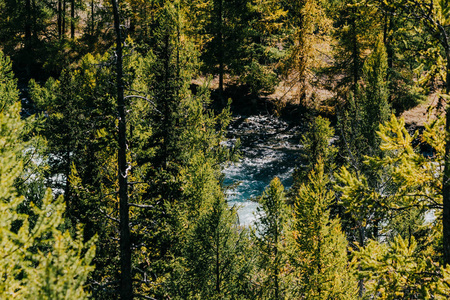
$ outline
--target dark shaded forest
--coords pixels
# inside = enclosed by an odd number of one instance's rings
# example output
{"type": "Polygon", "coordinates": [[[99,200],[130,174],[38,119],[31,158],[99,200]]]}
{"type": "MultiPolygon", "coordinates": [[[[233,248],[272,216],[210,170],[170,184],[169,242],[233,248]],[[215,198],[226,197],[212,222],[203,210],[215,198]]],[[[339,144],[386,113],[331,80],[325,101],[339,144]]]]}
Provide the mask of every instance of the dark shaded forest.
{"type": "Polygon", "coordinates": [[[450,113],[447,108],[450,92],[450,3],[444,0],[71,0],[0,0],[0,299],[414,299],[448,299],[450,292],[450,113]],[[299,143],[300,160],[293,174],[293,186],[286,190],[277,177],[256,200],[255,222],[250,226],[239,225],[238,208],[227,200],[226,191],[234,188],[224,184],[224,168],[241,160],[239,141],[227,143],[227,129],[237,114],[260,114],[264,112],[305,128],[299,143]],[[416,127],[405,123],[404,113],[418,107],[427,112],[416,115],[416,127]]]}

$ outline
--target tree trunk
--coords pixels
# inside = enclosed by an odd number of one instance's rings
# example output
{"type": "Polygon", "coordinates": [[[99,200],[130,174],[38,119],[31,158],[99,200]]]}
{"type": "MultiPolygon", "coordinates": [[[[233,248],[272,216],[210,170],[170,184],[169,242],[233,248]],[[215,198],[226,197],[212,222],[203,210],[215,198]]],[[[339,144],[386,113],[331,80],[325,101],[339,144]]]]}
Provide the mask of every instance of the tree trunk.
{"type": "MultiPolygon", "coordinates": [[[[359,245],[360,247],[364,247],[365,241],[365,228],[360,222],[359,227],[359,245]]],[[[364,293],[365,288],[364,283],[364,281],[361,277],[358,282],[358,286],[359,298],[363,299],[362,298],[364,293]]],[[[359,271],[361,271],[361,264],[359,264],[358,267],[359,271]]]]}
{"type": "MultiPolygon", "coordinates": [[[[450,143],[449,139],[450,131],[450,106],[447,104],[446,113],[446,133],[445,160],[443,182],[443,188],[442,192],[443,200],[443,252],[444,264],[446,265],[450,264],[450,159],[449,161],[450,153],[450,143]]],[[[447,58],[446,69],[446,94],[450,94],[450,48],[447,43],[446,54],[447,58]]]]}
{"type": "Polygon", "coordinates": [[[58,38],[61,39],[62,35],[62,1],[64,0],[58,0],[58,5],[57,12],[58,10],[57,20],[58,34],[58,38]]]}
{"type": "Polygon", "coordinates": [[[220,234],[218,231],[216,234],[216,275],[216,289],[217,297],[221,296],[220,295],[221,290],[220,269],[220,234]]]}
{"type": "Polygon", "coordinates": [[[95,24],[94,7],[94,0],[91,0],[91,32],[90,32],[93,37],[94,35],[95,28],[95,24]]]}
{"type": "Polygon", "coordinates": [[[64,38],[66,31],[66,0],[63,0],[62,17],[62,37],[64,38]]]}
{"type": "Polygon", "coordinates": [[[127,172],[126,151],[127,147],[126,142],[126,130],[125,105],[123,79],[123,73],[122,40],[120,28],[119,8],[116,0],[111,0],[113,8],[114,18],[114,25],[116,33],[116,52],[117,82],[117,97],[119,122],[118,143],[118,169],[119,191],[120,237],[120,257],[121,271],[120,290],[120,299],[124,300],[133,299],[131,268],[131,256],[129,218],[128,193],[127,172]]]}
{"type": "Polygon", "coordinates": [[[75,0],[71,0],[71,39],[74,39],[75,37],[75,0]]]}
{"type": "Polygon", "coordinates": [[[274,250],[275,264],[275,279],[274,277],[275,283],[275,299],[278,300],[280,299],[279,290],[279,270],[280,266],[279,266],[278,247],[278,241],[279,235],[278,224],[278,220],[276,225],[275,240],[275,246],[274,250]]]}
{"type": "Polygon", "coordinates": [[[24,45],[26,52],[27,56],[26,63],[26,67],[27,77],[30,78],[31,76],[31,67],[30,63],[31,59],[30,54],[31,56],[31,42],[32,44],[31,38],[32,40],[31,33],[31,19],[32,17],[31,2],[30,0],[26,0],[25,5],[26,14],[25,18],[25,41],[24,45]]]}
{"type": "Polygon", "coordinates": [[[222,104],[225,105],[226,103],[224,97],[223,98],[224,86],[223,78],[224,76],[224,62],[223,39],[223,0],[218,0],[217,15],[217,27],[218,51],[217,56],[218,54],[219,72],[219,95],[221,99],[222,104]]]}
{"type": "Polygon", "coordinates": [[[353,48],[353,54],[352,52],[353,60],[353,66],[352,64],[353,70],[353,91],[356,98],[357,90],[357,86],[359,78],[359,50],[357,36],[356,19],[355,14],[356,16],[356,8],[353,8],[352,11],[353,16],[352,17],[351,29],[353,48]]]}

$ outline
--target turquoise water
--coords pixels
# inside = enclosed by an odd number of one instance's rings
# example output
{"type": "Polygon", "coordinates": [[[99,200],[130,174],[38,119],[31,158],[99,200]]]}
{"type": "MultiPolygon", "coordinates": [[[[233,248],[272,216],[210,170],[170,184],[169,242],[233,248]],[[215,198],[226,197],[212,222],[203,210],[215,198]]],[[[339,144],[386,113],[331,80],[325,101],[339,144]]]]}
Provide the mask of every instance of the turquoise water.
{"type": "Polygon", "coordinates": [[[238,205],[239,220],[241,225],[251,225],[255,218],[253,214],[256,210],[257,204],[254,200],[261,195],[270,182],[275,176],[279,177],[287,190],[292,184],[292,174],[296,166],[300,164],[299,158],[302,147],[299,144],[300,137],[299,136],[300,128],[292,126],[274,117],[268,116],[260,116],[242,117],[236,117],[235,121],[229,129],[230,145],[238,138],[241,140],[241,154],[242,158],[240,162],[229,166],[224,169],[225,180],[223,185],[228,186],[232,185],[233,188],[227,190],[227,198],[230,205],[238,205]]]}

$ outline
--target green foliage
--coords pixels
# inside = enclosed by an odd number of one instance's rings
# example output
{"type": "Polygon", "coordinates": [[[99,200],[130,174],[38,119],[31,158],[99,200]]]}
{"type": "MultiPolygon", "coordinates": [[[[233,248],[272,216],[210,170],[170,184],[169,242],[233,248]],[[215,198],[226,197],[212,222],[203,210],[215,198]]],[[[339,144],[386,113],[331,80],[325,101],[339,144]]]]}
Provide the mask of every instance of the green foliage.
{"type": "Polygon", "coordinates": [[[342,232],[339,219],[330,219],[329,207],[334,200],[334,193],[327,188],[329,181],[324,172],[323,162],[319,162],[308,176],[309,181],[301,186],[295,195],[294,204],[294,215],[293,236],[295,244],[291,259],[291,263],[294,268],[294,293],[299,297],[310,299],[356,299],[357,286],[353,273],[354,271],[349,267],[347,257],[347,242],[345,236],[342,232]]]}
{"type": "MultiPolygon", "coordinates": [[[[415,145],[418,134],[410,135],[405,128],[405,124],[403,119],[398,120],[393,114],[390,121],[380,126],[379,136],[381,140],[380,148],[383,152],[382,156],[366,157],[365,164],[372,170],[381,174],[379,184],[375,186],[370,185],[366,177],[359,173],[351,172],[343,167],[336,176],[339,185],[335,188],[341,192],[340,200],[343,206],[361,228],[380,231],[373,237],[385,236],[388,241],[399,242],[395,239],[415,240],[419,243],[413,247],[421,253],[426,250],[426,256],[435,261],[440,248],[442,210],[442,168],[444,151],[443,124],[443,119],[437,119],[426,126],[421,138],[435,149],[435,157],[430,157],[420,153],[415,145]],[[384,224],[376,229],[380,223],[384,224]]],[[[368,234],[363,234],[360,238],[360,245],[364,245],[368,234]]],[[[364,259],[360,261],[365,264],[364,259]]],[[[419,264],[419,260],[414,260],[419,264]]]]}
{"type": "MultiPolygon", "coordinates": [[[[365,169],[362,163],[364,154],[371,155],[378,154],[380,141],[376,132],[379,122],[387,121],[390,112],[390,108],[388,102],[388,94],[386,77],[387,65],[385,48],[380,38],[379,38],[374,50],[366,60],[364,64],[362,77],[363,83],[356,87],[356,93],[353,94],[349,93],[347,107],[339,121],[341,140],[341,148],[343,153],[345,153],[349,164],[369,176],[370,170],[365,169]]],[[[371,184],[376,184],[376,178],[374,178],[374,174],[370,174],[371,184]]]]}
{"type": "MultiPolygon", "coordinates": [[[[413,141],[417,138],[418,133],[411,136],[405,128],[405,124],[403,119],[398,120],[393,114],[390,121],[380,126],[380,130],[377,132],[381,141],[380,149],[382,153],[381,157],[376,156],[370,157],[365,155],[364,166],[374,174],[379,174],[375,186],[365,174],[342,167],[336,177],[338,185],[334,188],[341,192],[340,201],[345,209],[358,224],[362,228],[370,229],[376,237],[378,233],[377,224],[381,221],[389,223],[404,217],[405,210],[409,211],[415,207],[419,210],[415,213],[420,220],[427,208],[438,208],[442,202],[440,194],[441,184],[441,176],[440,165],[432,160],[419,153],[413,141]]],[[[437,162],[441,161],[443,153],[442,120],[437,120],[427,126],[422,137],[437,149],[436,156],[437,162]]],[[[397,230],[386,224],[390,230],[397,230]]],[[[360,243],[364,242],[360,236],[360,243]]]]}
{"type": "Polygon", "coordinates": [[[244,85],[248,86],[252,95],[257,96],[264,94],[270,94],[274,92],[276,85],[280,82],[276,74],[270,68],[253,61],[252,63],[245,67],[245,72],[241,80],[244,85]]]}
{"type": "Polygon", "coordinates": [[[306,179],[307,175],[319,161],[322,161],[326,167],[332,170],[334,160],[337,150],[334,145],[330,145],[331,139],[335,133],[334,129],[331,125],[329,120],[319,116],[310,122],[308,130],[302,137],[300,142],[304,147],[304,152],[303,159],[308,163],[305,170],[301,170],[300,178],[300,181],[306,179]]]}
{"type": "Polygon", "coordinates": [[[29,299],[33,298],[46,299],[87,299],[88,294],[83,288],[88,275],[94,269],[90,264],[93,258],[95,250],[93,238],[88,243],[83,242],[82,232],[79,228],[74,238],[69,231],[64,229],[64,220],[63,216],[65,208],[62,197],[54,200],[51,191],[47,190],[44,197],[37,203],[30,202],[18,193],[13,184],[23,175],[23,163],[20,158],[25,146],[21,139],[24,123],[20,119],[18,102],[14,103],[18,97],[18,93],[14,86],[16,81],[12,79],[9,61],[0,53],[0,66],[2,66],[0,74],[0,90],[5,92],[1,102],[2,110],[0,114],[0,178],[0,254],[1,260],[0,275],[3,279],[0,285],[0,293],[4,299],[29,299]],[[19,212],[25,202],[28,206],[28,214],[19,212]]]}
{"type": "Polygon", "coordinates": [[[282,70],[285,79],[291,87],[294,86],[298,89],[295,96],[296,103],[305,103],[304,101],[310,98],[310,87],[313,80],[314,69],[324,65],[323,54],[327,55],[329,44],[329,33],[331,29],[331,21],[325,13],[325,1],[301,0],[285,1],[283,5],[287,11],[287,19],[289,42],[287,43],[288,53],[283,61],[282,70]]]}
{"type": "Polygon", "coordinates": [[[246,242],[248,238],[248,231],[236,227],[237,216],[234,208],[229,208],[224,199],[219,197],[208,203],[204,203],[198,218],[191,226],[187,232],[187,236],[183,251],[183,264],[184,270],[178,270],[178,274],[174,274],[175,283],[176,288],[180,290],[177,299],[244,299],[249,290],[246,286],[249,262],[246,256],[246,242]]]}
{"type": "Polygon", "coordinates": [[[359,275],[366,280],[365,289],[366,287],[365,299],[447,299],[450,291],[449,286],[450,274],[450,270],[441,266],[436,262],[419,251],[417,243],[413,237],[408,240],[404,239],[399,236],[394,239],[389,245],[372,241],[363,249],[356,253],[355,257],[359,259],[360,263],[360,268],[359,275]]]}
{"type": "Polygon", "coordinates": [[[255,243],[258,253],[257,257],[259,270],[258,275],[258,280],[261,292],[260,297],[274,299],[283,299],[288,286],[286,270],[287,256],[287,236],[289,232],[288,226],[290,217],[290,210],[287,205],[284,193],[284,188],[280,181],[276,176],[271,182],[269,186],[259,200],[260,206],[257,208],[255,226],[256,231],[254,237],[255,243]]]}
{"type": "Polygon", "coordinates": [[[339,75],[339,79],[332,83],[335,87],[334,89],[337,93],[338,98],[347,98],[349,90],[355,95],[358,84],[362,74],[361,70],[363,66],[364,60],[367,54],[367,50],[371,48],[372,43],[381,31],[379,20],[382,20],[379,15],[375,5],[367,5],[367,3],[355,0],[346,0],[342,1],[333,1],[331,14],[335,15],[334,19],[336,28],[332,33],[337,42],[334,48],[333,55],[335,62],[328,68],[328,72],[333,75],[339,75]]]}
{"type": "Polygon", "coordinates": [[[364,121],[362,134],[366,137],[368,145],[373,148],[378,149],[379,141],[378,143],[376,131],[379,123],[383,123],[388,120],[390,113],[390,108],[388,103],[387,66],[387,56],[384,44],[383,45],[381,37],[379,37],[376,43],[373,51],[366,60],[363,67],[363,75],[362,77],[364,82],[363,93],[363,99],[360,107],[365,115],[363,118],[364,121]]]}

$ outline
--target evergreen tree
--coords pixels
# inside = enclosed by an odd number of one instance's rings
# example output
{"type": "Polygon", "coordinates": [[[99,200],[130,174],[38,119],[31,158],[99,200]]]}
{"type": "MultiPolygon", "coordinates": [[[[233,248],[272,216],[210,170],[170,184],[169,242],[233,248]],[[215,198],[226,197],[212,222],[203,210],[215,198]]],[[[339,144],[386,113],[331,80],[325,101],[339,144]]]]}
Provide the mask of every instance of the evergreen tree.
{"type": "Polygon", "coordinates": [[[88,275],[94,269],[90,264],[94,254],[93,240],[83,244],[82,230],[77,230],[76,236],[72,237],[69,231],[64,229],[64,206],[62,197],[54,200],[51,191],[47,190],[44,197],[37,203],[30,202],[25,197],[18,194],[15,183],[22,176],[23,168],[22,154],[25,150],[26,145],[21,139],[24,124],[19,115],[18,94],[13,77],[10,60],[0,52],[0,89],[2,110],[0,114],[0,151],[1,155],[0,172],[1,179],[0,194],[1,214],[0,218],[1,268],[0,274],[3,279],[0,285],[0,294],[6,299],[20,298],[25,299],[37,298],[42,299],[87,299],[88,294],[83,288],[88,275]],[[31,207],[25,209],[28,214],[22,212],[25,203],[31,207]]]}
{"type": "MultiPolygon", "coordinates": [[[[363,130],[362,134],[366,137],[368,146],[377,151],[379,147],[379,141],[376,132],[380,123],[384,123],[388,120],[390,113],[390,109],[388,101],[389,96],[388,94],[387,71],[387,56],[385,48],[380,36],[373,51],[365,61],[363,69],[363,79],[364,83],[363,94],[363,99],[361,107],[365,115],[364,118],[363,130]]],[[[368,154],[371,152],[366,152],[364,153],[368,154]]]]}
{"type": "Polygon", "coordinates": [[[355,96],[357,92],[358,82],[362,75],[362,69],[365,57],[366,50],[371,48],[374,39],[381,31],[378,15],[378,11],[375,5],[369,5],[365,2],[361,2],[354,0],[344,0],[342,1],[334,1],[331,6],[333,11],[335,26],[334,37],[337,41],[334,47],[334,56],[335,62],[329,69],[331,76],[329,77],[331,86],[337,92],[337,96],[341,99],[347,98],[348,92],[352,91],[355,96]],[[335,78],[339,75],[339,79],[335,78]]]}
{"type": "MultiPolygon", "coordinates": [[[[118,273],[117,243],[114,239],[116,235],[116,197],[117,172],[114,165],[116,144],[115,139],[116,135],[114,101],[111,95],[115,89],[110,79],[113,75],[111,68],[106,67],[109,63],[109,57],[107,53],[104,57],[95,57],[88,55],[81,60],[78,65],[63,71],[58,81],[51,78],[42,86],[32,82],[30,94],[32,98],[46,114],[44,121],[38,128],[47,141],[47,146],[44,153],[49,165],[45,174],[47,184],[55,189],[58,194],[63,194],[67,209],[66,214],[70,221],[68,225],[75,229],[80,223],[86,226],[85,238],[90,239],[93,235],[98,235],[96,256],[94,260],[96,268],[92,274],[91,281],[102,285],[116,280],[118,273]]],[[[103,294],[97,295],[97,285],[90,286],[97,297],[103,298],[103,294]]]]}
{"type": "Polygon", "coordinates": [[[288,83],[292,86],[296,86],[297,91],[295,99],[297,103],[302,103],[311,97],[310,87],[312,82],[313,69],[319,67],[323,62],[319,48],[326,49],[329,39],[329,32],[331,25],[330,21],[325,13],[325,1],[299,0],[282,2],[288,13],[287,17],[289,29],[289,36],[288,53],[283,66],[283,72],[288,83]]]}
{"type": "Polygon", "coordinates": [[[366,290],[364,299],[397,299],[401,298],[414,299],[447,299],[449,292],[450,271],[448,267],[444,268],[420,251],[414,237],[408,241],[398,236],[389,245],[371,241],[365,248],[360,250],[356,255],[360,260],[361,264],[360,276],[366,279],[366,290]]]}
{"type": "Polygon", "coordinates": [[[258,255],[259,278],[261,289],[261,298],[280,299],[285,298],[285,291],[288,286],[286,273],[287,255],[286,247],[287,242],[286,238],[288,234],[289,209],[284,196],[284,188],[280,181],[276,176],[271,182],[269,186],[259,200],[260,207],[257,208],[255,226],[256,232],[254,237],[258,255]]]}
{"type": "Polygon", "coordinates": [[[291,264],[294,268],[294,279],[293,291],[297,297],[309,299],[356,299],[357,286],[353,271],[349,266],[347,255],[347,239],[341,230],[339,219],[330,219],[329,207],[334,199],[334,195],[328,188],[329,181],[324,173],[323,163],[319,162],[308,176],[308,182],[303,184],[295,194],[294,203],[294,220],[293,231],[294,251],[291,257],[291,264]]]}
{"type": "Polygon", "coordinates": [[[362,172],[370,172],[370,170],[364,170],[362,162],[364,155],[379,153],[379,147],[380,141],[377,136],[376,131],[380,122],[382,123],[388,120],[390,112],[386,77],[387,67],[387,61],[386,52],[382,42],[379,38],[376,47],[366,60],[362,72],[362,82],[357,84],[356,93],[349,92],[347,102],[347,107],[342,115],[338,116],[339,120],[341,149],[347,159],[347,163],[356,169],[362,172]]]}
{"type": "MultiPolygon", "coordinates": [[[[388,101],[388,85],[386,79],[387,73],[387,58],[385,48],[380,37],[378,40],[372,53],[367,57],[362,70],[362,77],[356,89],[356,94],[350,94],[347,111],[339,120],[341,152],[346,154],[341,156],[346,158],[347,165],[354,169],[357,173],[367,184],[375,189],[383,189],[384,187],[382,183],[384,174],[364,164],[365,155],[382,155],[379,146],[381,141],[377,134],[377,129],[379,125],[378,120],[385,122],[388,117],[390,109],[388,101]]],[[[380,214],[382,210],[375,204],[365,211],[369,214],[364,216],[360,215],[357,216],[343,215],[344,222],[343,223],[350,240],[357,240],[362,246],[365,242],[365,239],[369,236],[377,238],[379,231],[379,222],[384,217],[380,214]],[[356,233],[353,228],[358,228],[356,233]]]]}
{"type": "Polygon", "coordinates": [[[218,197],[211,202],[204,203],[197,221],[193,223],[187,233],[187,237],[183,252],[181,268],[175,269],[173,276],[175,280],[174,285],[178,292],[173,293],[181,299],[245,299],[249,292],[248,285],[248,270],[249,262],[246,256],[246,249],[248,238],[248,231],[236,227],[237,215],[234,207],[229,207],[222,197],[218,197]]]}
{"type": "Polygon", "coordinates": [[[310,122],[307,132],[301,137],[301,144],[304,145],[304,151],[303,158],[307,163],[306,167],[297,170],[294,174],[294,178],[296,179],[296,183],[301,183],[306,180],[309,173],[319,161],[323,162],[326,169],[332,172],[333,168],[333,165],[337,150],[334,145],[330,145],[331,139],[334,135],[334,129],[331,125],[329,120],[319,116],[310,122]]]}

